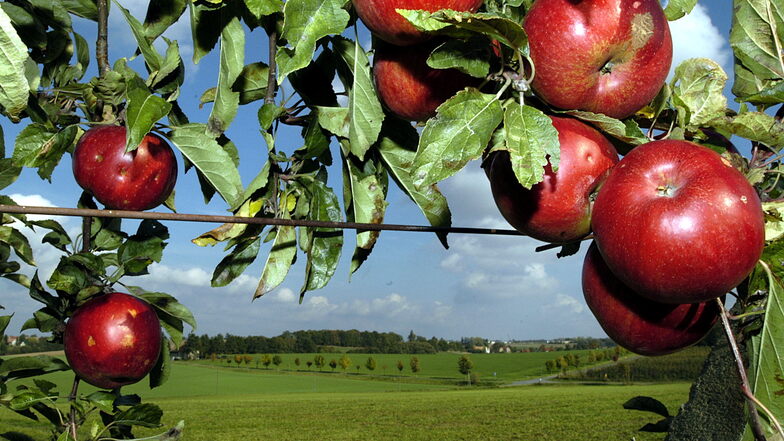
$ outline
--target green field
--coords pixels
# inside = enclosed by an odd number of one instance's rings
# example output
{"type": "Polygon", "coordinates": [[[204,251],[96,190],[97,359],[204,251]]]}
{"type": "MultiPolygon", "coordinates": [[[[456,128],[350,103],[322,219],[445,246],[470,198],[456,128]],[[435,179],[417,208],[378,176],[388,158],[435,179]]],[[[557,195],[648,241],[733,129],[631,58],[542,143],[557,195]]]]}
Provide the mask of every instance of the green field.
{"type": "MultiPolygon", "coordinates": [[[[356,374],[382,376],[424,377],[432,379],[461,380],[465,378],[458,371],[458,360],[462,354],[442,352],[435,354],[346,354],[353,364],[344,371],[348,374],[356,374]],[[419,359],[421,372],[413,374],[409,367],[410,358],[415,356],[419,359]],[[368,357],[373,357],[378,365],[374,371],[369,371],[364,367],[368,357]],[[400,372],[397,368],[397,361],[403,362],[404,369],[400,372]]],[[[590,350],[575,350],[572,351],[516,353],[468,354],[474,365],[472,372],[479,375],[480,381],[494,383],[504,383],[524,379],[540,377],[548,375],[545,366],[546,361],[557,358],[568,353],[579,354],[584,364],[590,350]]],[[[318,372],[315,366],[308,368],[304,363],[309,360],[313,360],[316,355],[323,355],[327,362],[340,359],[344,354],[328,353],[312,354],[280,354],[284,362],[278,367],[270,365],[268,370],[278,370],[304,372],[318,372]],[[296,357],[302,361],[298,368],[294,362],[296,357]]],[[[235,362],[229,363],[224,360],[203,360],[198,362],[237,368],[235,362]]],[[[259,354],[252,354],[253,360],[250,364],[243,363],[241,367],[256,369],[259,354]]],[[[321,369],[322,372],[333,372],[328,365],[321,369]]],[[[340,373],[345,372],[338,366],[334,371],[340,373]]],[[[233,360],[232,355],[227,356],[233,360]]],[[[263,365],[258,366],[264,370],[263,365]]]]}
{"type": "MultiPolygon", "coordinates": [[[[123,388],[124,393],[138,393],[148,402],[154,402],[164,409],[164,424],[171,426],[181,419],[186,421],[185,440],[205,441],[273,439],[310,441],[335,440],[535,440],[584,441],[597,440],[642,441],[663,440],[663,435],[636,432],[644,423],[656,421],[656,415],[622,409],[623,402],[637,395],[653,396],[666,404],[673,413],[687,399],[689,385],[684,383],[622,386],[616,385],[546,385],[494,388],[458,387],[427,381],[425,375],[450,375],[453,369],[457,377],[456,354],[438,354],[443,356],[420,356],[422,371],[417,378],[402,376],[394,378],[357,374],[353,366],[346,372],[299,372],[244,368],[176,361],[169,383],[150,392],[144,384],[123,388]]],[[[531,375],[535,365],[543,365],[546,354],[482,354],[473,358],[478,368],[481,362],[485,369],[498,369],[498,376],[516,380],[531,375]],[[510,372],[527,372],[521,377],[510,372]]],[[[17,431],[45,440],[46,430],[39,424],[0,408],[0,432],[17,431]]],[[[72,379],[71,373],[55,373],[45,378],[58,384],[60,392],[68,390],[72,379]]],[[[396,363],[398,355],[374,355],[380,367],[382,359],[396,363]]],[[[137,436],[149,436],[163,430],[138,429],[137,436]]],[[[81,393],[89,393],[94,388],[82,386],[81,393]]],[[[363,362],[363,373],[365,356],[351,356],[363,362]]],[[[293,369],[293,354],[289,361],[293,369]]]]}

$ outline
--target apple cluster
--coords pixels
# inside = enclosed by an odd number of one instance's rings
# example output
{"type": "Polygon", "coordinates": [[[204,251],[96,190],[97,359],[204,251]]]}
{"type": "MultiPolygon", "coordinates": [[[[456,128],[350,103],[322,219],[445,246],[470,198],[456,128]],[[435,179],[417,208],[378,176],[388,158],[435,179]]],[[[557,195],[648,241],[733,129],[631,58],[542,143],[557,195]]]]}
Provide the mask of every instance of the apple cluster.
{"type": "MultiPolygon", "coordinates": [[[[522,187],[513,173],[509,152],[493,151],[483,163],[498,210],[515,229],[536,239],[560,245],[581,240],[593,231],[594,240],[584,259],[582,281],[585,300],[607,335],[626,349],[645,355],[668,354],[698,342],[710,331],[722,310],[715,298],[721,298],[750,275],[764,247],[764,217],[758,194],[745,177],[716,151],[686,140],[657,140],[634,148],[620,160],[614,147],[601,133],[585,123],[563,116],[550,116],[560,143],[560,159],[557,171],[546,165],[543,181],[529,189],[522,187]]],[[[658,0],[535,0],[524,20],[535,75],[531,85],[536,96],[553,109],[588,111],[618,119],[630,117],[652,101],[664,83],[672,61],[672,44],[668,24],[658,0]]]]}
{"type": "Polygon", "coordinates": [[[395,9],[425,10],[431,12],[443,9],[474,12],[481,6],[483,0],[353,0],[353,5],[360,19],[378,40],[374,45],[373,76],[378,96],[388,110],[393,114],[403,119],[413,121],[424,121],[435,115],[437,107],[465,87],[477,85],[479,80],[456,69],[434,69],[427,64],[427,60],[432,52],[442,41],[433,38],[428,33],[418,30],[401,15],[395,9]]]}

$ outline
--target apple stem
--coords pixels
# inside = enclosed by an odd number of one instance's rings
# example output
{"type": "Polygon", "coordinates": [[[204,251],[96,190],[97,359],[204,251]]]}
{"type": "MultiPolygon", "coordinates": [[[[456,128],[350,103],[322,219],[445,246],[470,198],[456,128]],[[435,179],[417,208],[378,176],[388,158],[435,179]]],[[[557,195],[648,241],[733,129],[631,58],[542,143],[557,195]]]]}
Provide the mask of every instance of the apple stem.
{"type": "MultiPolygon", "coordinates": [[[[77,440],[77,433],[78,425],[76,420],[77,418],[76,410],[75,406],[71,405],[69,415],[69,419],[68,424],[70,432],[71,438],[75,441],[77,440]]],[[[80,380],[75,374],[71,392],[67,400],[72,403],[76,400],[77,393],[80,380]]]]}
{"type": "MultiPolygon", "coordinates": [[[[728,319],[729,313],[725,308],[721,299],[717,297],[716,301],[721,311],[719,315],[729,344],[735,360],[741,381],[741,388],[746,399],[749,410],[749,414],[750,420],[749,424],[754,435],[755,440],[760,441],[765,441],[766,439],[763,432],[757,409],[761,404],[752,394],[745,368],[743,359],[737,344],[737,341],[728,319]]],[[[780,430],[778,423],[769,412],[765,412],[772,417],[770,418],[780,430]]],[[[760,409],[766,410],[763,405],[760,409]]]]}

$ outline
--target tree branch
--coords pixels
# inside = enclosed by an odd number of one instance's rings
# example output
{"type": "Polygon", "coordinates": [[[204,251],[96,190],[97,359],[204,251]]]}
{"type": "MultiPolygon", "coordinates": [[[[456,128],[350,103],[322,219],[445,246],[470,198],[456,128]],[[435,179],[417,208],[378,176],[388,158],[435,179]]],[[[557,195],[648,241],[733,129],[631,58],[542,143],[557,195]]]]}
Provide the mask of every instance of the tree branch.
{"type": "Polygon", "coordinates": [[[96,43],[96,56],[99,69],[99,76],[103,77],[105,73],[111,70],[108,57],[108,17],[109,13],[108,4],[108,0],[97,0],[98,18],[98,31],[96,43]]]}
{"type": "Polygon", "coordinates": [[[278,35],[276,30],[273,30],[268,33],[269,40],[268,63],[269,68],[268,73],[267,88],[264,100],[264,104],[269,104],[274,103],[274,99],[276,91],[277,79],[277,75],[276,56],[278,35]]]}

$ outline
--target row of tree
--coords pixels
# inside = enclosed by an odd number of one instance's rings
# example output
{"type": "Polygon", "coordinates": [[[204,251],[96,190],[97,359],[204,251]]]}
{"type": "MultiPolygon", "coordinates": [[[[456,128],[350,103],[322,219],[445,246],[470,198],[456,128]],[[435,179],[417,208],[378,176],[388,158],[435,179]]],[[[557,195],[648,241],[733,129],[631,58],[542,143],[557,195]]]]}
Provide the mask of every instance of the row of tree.
{"type": "MultiPolygon", "coordinates": [[[[249,355],[234,354],[233,356],[211,353],[207,358],[215,362],[223,361],[230,365],[234,362],[238,367],[245,363],[246,367],[255,361],[256,369],[263,365],[265,369],[273,365],[277,368],[283,363],[283,359],[279,354],[272,355],[266,354],[256,357],[249,355]]],[[[318,370],[322,370],[325,366],[329,366],[333,371],[338,367],[345,371],[354,364],[353,360],[345,353],[339,358],[333,358],[328,361],[324,355],[318,354],[311,359],[303,359],[299,357],[295,357],[293,361],[295,368],[306,367],[310,370],[313,366],[318,370]]],[[[355,365],[358,372],[363,366],[370,371],[375,371],[378,366],[374,357],[369,356],[364,363],[355,365]]],[[[412,373],[417,373],[421,371],[421,363],[418,357],[412,356],[409,360],[408,367],[412,373]]],[[[405,363],[398,359],[395,366],[400,373],[405,369],[405,363]]],[[[385,372],[389,367],[385,365],[381,367],[385,372]]]]}
{"type": "Polygon", "coordinates": [[[589,365],[609,360],[616,361],[622,356],[625,351],[618,346],[601,350],[595,350],[588,352],[584,359],[581,354],[569,353],[563,355],[546,361],[545,366],[548,373],[559,372],[564,372],[572,368],[578,368],[585,365],[589,365]]]}

